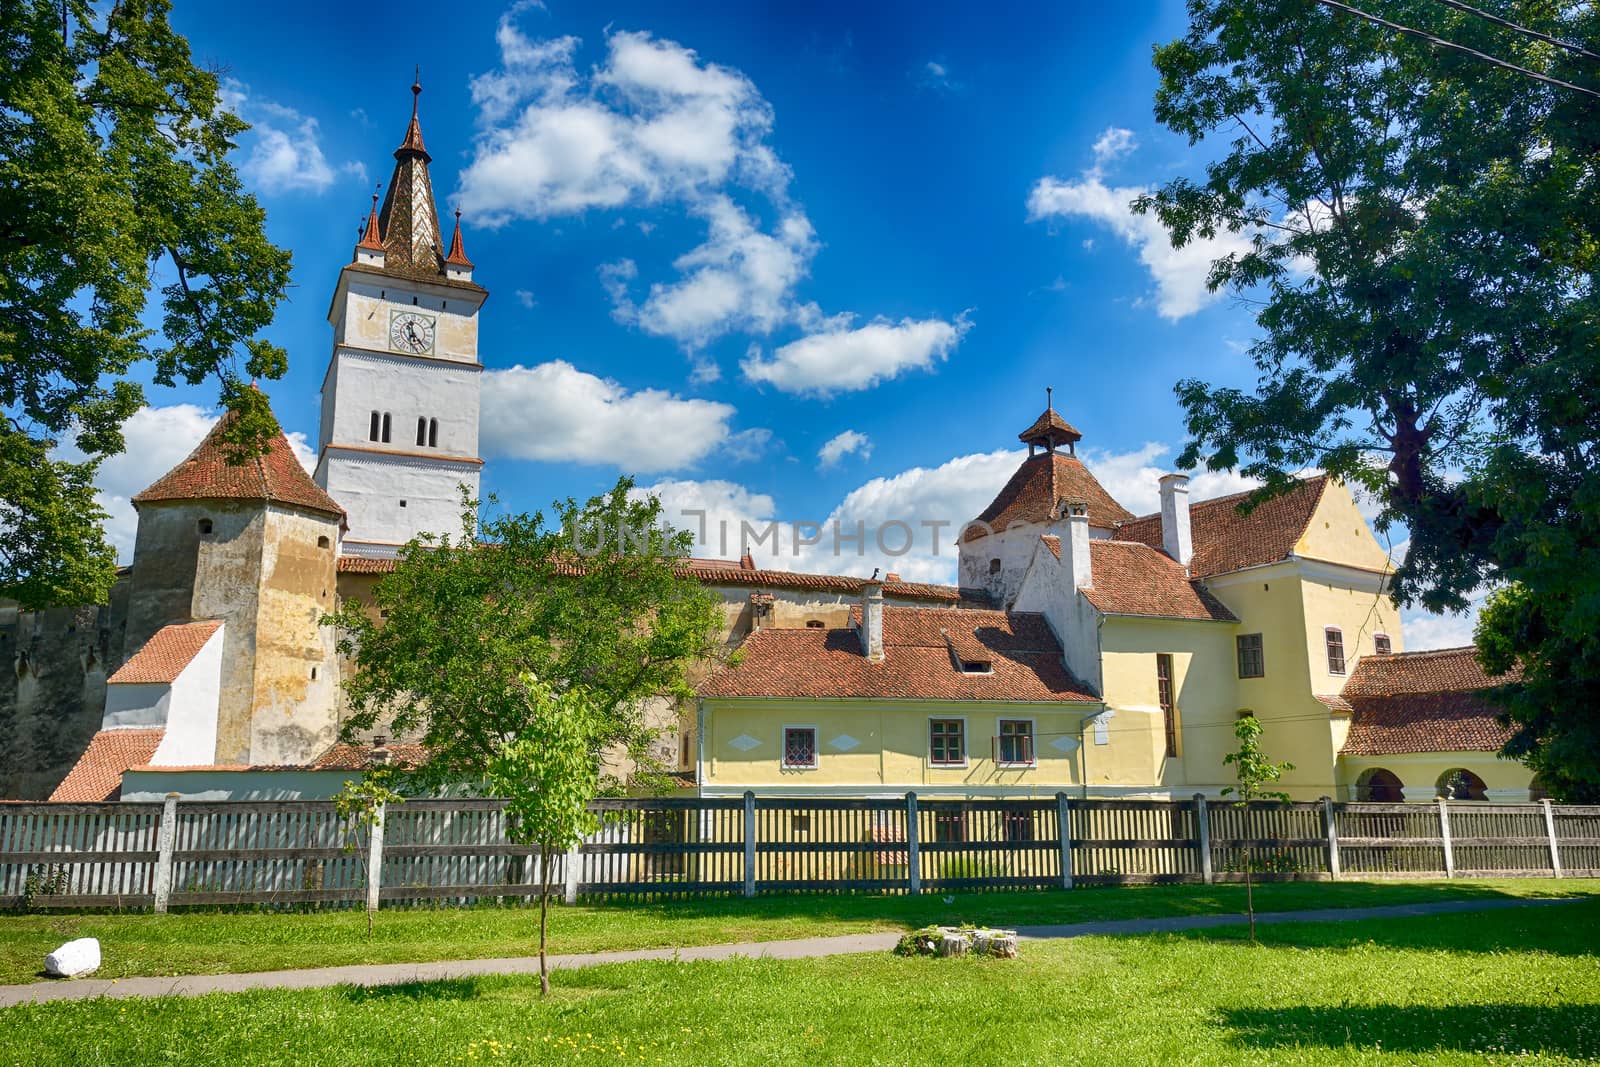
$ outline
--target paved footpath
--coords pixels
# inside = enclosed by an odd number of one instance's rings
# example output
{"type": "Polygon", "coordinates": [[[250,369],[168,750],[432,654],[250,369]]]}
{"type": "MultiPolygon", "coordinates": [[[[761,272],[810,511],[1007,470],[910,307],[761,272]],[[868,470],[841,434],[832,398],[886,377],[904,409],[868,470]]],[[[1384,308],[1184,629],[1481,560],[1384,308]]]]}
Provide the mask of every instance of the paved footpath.
{"type": "MultiPolygon", "coordinates": [[[[263,989],[304,989],[343,985],[380,986],[496,975],[537,974],[538,957],[345,966],[235,974],[110,979],[83,979],[0,986],[0,1009],[21,1004],[108,997],[192,996],[263,989]]],[[[702,946],[553,956],[547,961],[553,970],[652,960],[723,960],[735,957],[790,959],[888,951],[898,943],[900,933],[880,933],[702,946]]],[[[1258,925],[1432,916],[1442,914],[1566,904],[1589,898],[1574,899],[1453,901],[1361,908],[1338,908],[1257,914],[1258,925]]],[[[1059,939],[1086,936],[1177,932],[1245,924],[1244,914],[1214,914],[1018,927],[1019,936],[1026,939],[1059,939]]]]}

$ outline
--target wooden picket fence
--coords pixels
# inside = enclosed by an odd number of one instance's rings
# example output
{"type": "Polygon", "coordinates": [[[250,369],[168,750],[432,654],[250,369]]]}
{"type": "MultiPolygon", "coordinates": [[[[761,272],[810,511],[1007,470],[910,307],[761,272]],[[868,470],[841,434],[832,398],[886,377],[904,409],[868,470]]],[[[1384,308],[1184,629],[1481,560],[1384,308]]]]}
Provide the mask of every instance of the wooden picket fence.
{"type": "MultiPolygon", "coordinates": [[[[1600,807],[1438,801],[1432,804],[1296,803],[1087,799],[929,800],[912,793],[888,799],[730,797],[611,799],[594,802],[601,829],[555,862],[550,879],[564,899],[821,891],[910,892],[1241,880],[1247,868],[1261,880],[1466,876],[1600,876],[1600,807]]],[[[0,906],[68,909],[254,905],[364,907],[536,896],[542,878],[537,854],[506,839],[503,802],[477,799],[413,800],[391,806],[371,825],[340,816],[331,801],[183,802],[172,796],[164,803],[0,803],[0,906]]]]}

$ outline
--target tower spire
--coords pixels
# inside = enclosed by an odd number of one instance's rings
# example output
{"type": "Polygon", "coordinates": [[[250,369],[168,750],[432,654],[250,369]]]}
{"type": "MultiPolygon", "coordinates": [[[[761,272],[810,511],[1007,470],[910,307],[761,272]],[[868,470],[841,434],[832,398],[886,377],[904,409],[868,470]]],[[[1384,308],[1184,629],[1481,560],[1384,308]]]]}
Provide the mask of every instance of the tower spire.
{"type": "Polygon", "coordinates": [[[471,269],[473,265],[464,252],[464,248],[460,221],[462,212],[457,208],[454,212],[455,224],[450,250],[446,258],[446,263],[471,269]]]}
{"type": "Polygon", "coordinates": [[[431,276],[445,274],[443,247],[428,168],[431,158],[424,146],[419,120],[420,76],[419,72],[412,85],[413,109],[403,142],[394,152],[395,166],[378,217],[386,269],[414,275],[431,276]]]}

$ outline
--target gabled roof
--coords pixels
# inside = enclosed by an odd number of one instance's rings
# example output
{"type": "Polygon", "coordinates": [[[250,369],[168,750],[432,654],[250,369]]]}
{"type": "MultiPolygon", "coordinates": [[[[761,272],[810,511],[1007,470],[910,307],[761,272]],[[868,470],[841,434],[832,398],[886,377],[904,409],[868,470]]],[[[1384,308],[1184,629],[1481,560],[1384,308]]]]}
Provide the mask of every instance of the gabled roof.
{"type": "Polygon", "coordinates": [[[240,499],[289,505],[343,519],[345,512],[322,488],[318,487],[295,456],[281,429],[269,436],[266,455],[246,457],[241,463],[230,462],[231,449],[221,439],[237,419],[236,413],[228,411],[187,458],[133,498],[134,505],[165,501],[240,499]]]}
{"type": "Polygon", "coordinates": [[[98,731],[65,779],[58,785],[48,799],[53,802],[95,803],[119,799],[122,775],[129,768],[146,764],[152,758],[164,735],[164,728],[117,728],[98,731]]]}
{"type": "Polygon", "coordinates": [[[1061,648],[1041,615],[987,610],[885,606],[883,660],[866,659],[856,629],[766,629],[755,632],[742,644],[738,666],[719,666],[699,689],[704,697],[866,698],[915,700],[1098,703],[1099,698],[1064,667],[1061,648]],[[964,674],[952,657],[953,649],[968,660],[986,658],[992,667],[988,674],[964,674]]]}
{"type": "Polygon", "coordinates": [[[1055,452],[1040,452],[1028,457],[989,505],[963,532],[962,541],[973,541],[991,531],[1001,532],[1014,523],[1049,523],[1057,519],[1057,505],[1062,501],[1087,503],[1089,525],[1105,529],[1132,518],[1131,514],[1111,496],[1077,457],[1055,452]]]}
{"type": "Polygon", "coordinates": [[[1082,590],[1083,595],[1101,614],[1231,622],[1238,620],[1224,605],[1185,572],[1184,568],[1163,553],[1141,543],[1095,539],[1090,542],[1092,585],[1082,590]]]}
{"type": "MultiPolygon", "coordinates": [[[[373,754],[375,750],[374,746],[340,743],[332,746],[309,765],[312,770],[368,770],[374,765],[373,754]]],[[[383,746],[389,754],[389,763],[394,766],[406,768],[418,766],[427,759],[427,748],[419,743],[401,742],[389,742],[383,746]]]]}
{"type": "Polygon", "coordinates": [[[152,683],[172,683],[192,661],[206,643],[224,624],[219,620],[205,620],[190,623],[170,624],[161,628],[107,680],[107,684],[152,683]]]}
{"type": "MultiPolygon", "coordinates": [[[[1306,479],[1290,491],[1265,501],[1245,514],[1238,509],[1252,494],[1247,492],[1191,503],[1190,508],[1193,554],[1190,565],[1191,577],[1203,578],[1251,567],[1279,562],[1290,557],[1307,528],[1329,482],[1328,476],[1320,475],[1306,479]]],[[[1160,513],[1123,521],[1115,530],[1118,540],[1141,542],[1160,551],[1163,543],[1160,513]]]]}
{"type": "Polygon", "coordinates": [[[1517,680],[1516,673],[1496,678],[1487,675],[1477,661],[1475,648],[1470,647],[1361,657],[1341,694],[1352,710],[1352,721],[1342,754],[1364,756],[1463,751],[1498,752],[1512,732],[1496,720],[1501,708],[1489,695],[1494,688],[1517,680]]]}

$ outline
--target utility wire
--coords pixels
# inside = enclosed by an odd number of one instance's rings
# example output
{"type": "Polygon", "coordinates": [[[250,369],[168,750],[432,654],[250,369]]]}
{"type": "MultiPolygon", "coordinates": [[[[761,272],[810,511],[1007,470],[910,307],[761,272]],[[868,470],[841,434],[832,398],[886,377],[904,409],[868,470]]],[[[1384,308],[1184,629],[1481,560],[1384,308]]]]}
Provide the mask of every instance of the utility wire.
{"type": "Polygon", "coordinates": [[[1572,53],[1593,60],[1600,60],[1600,55],[1585,48],[1518,24],[1458,0],[1435,0],[1440,4],[1469,14],[1537,40],[1559,47],[1572,53]]]}
{"type": "Polygon", "coordinates": [[[1518,73],[1537,81],[1599,98],[1600,93],[1508,62],[1478,50],[1445,39],[1430,33],[1391,21],[1335,0],[1315,0],[1322,5],[1360,18],[1372,23],[1421,40],[1431,45],[1456,51],[1468,55],[1495,66],[1518,73]]]}

